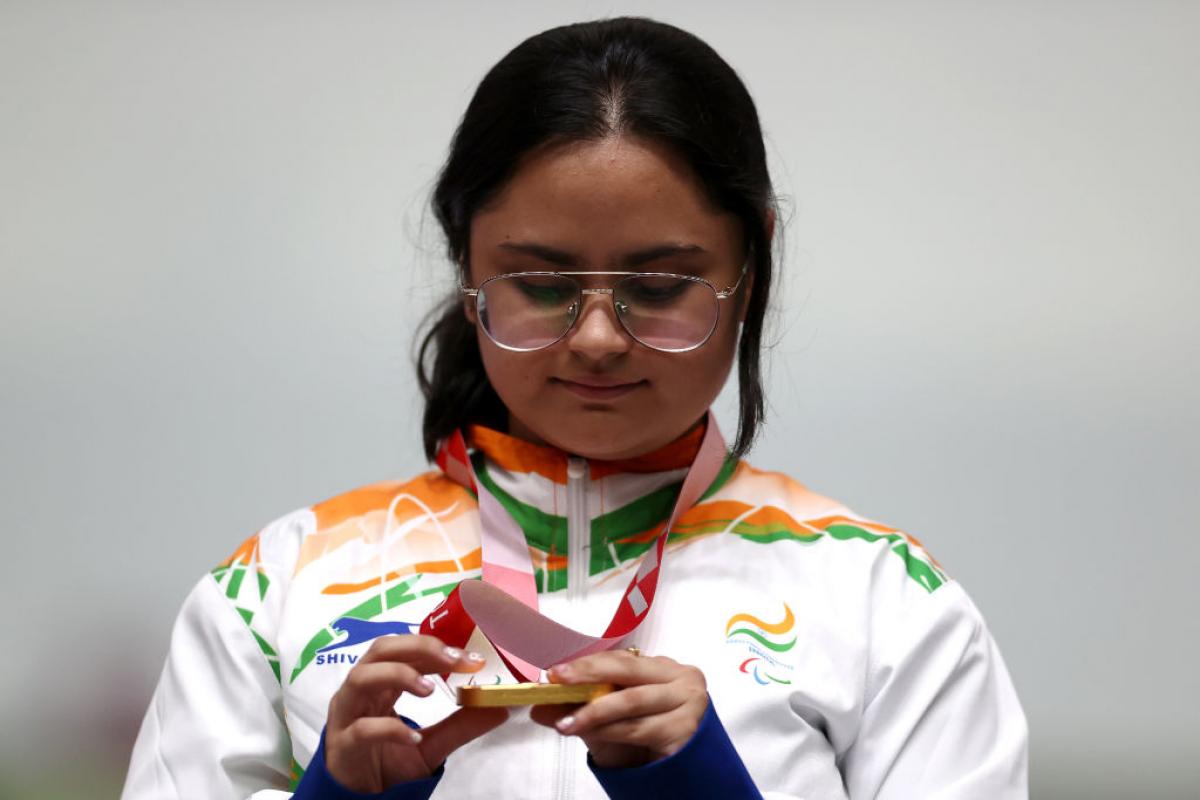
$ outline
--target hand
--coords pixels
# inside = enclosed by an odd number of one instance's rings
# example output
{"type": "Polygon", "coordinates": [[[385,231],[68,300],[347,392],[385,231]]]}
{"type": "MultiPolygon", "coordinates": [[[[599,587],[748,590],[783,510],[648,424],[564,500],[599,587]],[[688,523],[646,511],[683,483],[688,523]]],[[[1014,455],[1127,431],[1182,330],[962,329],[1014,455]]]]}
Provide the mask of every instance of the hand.
{"type": "Polygon", "coordinates": [[[706,682],[702,672],[696,667],[680,664],[669,658],[636,656],[628,651],[610,651],[583,657],[569,663],[555,666],[549,672],[549,681],[563,684],[607,682],[623,688],[581,706],[548,705],[533,707],[530,718],[541,724],[555,727],[564,735],[579,735],[587,745],[595,765],[606,768],[623,768],[643,765],[673,754],[683,747],[696,731],[708,705],[706,682]]]}
{"type": "Polygon", "coordinates": [[[463,708],[420,732],[411,729],[394,711],[396,700],[406,691],[423,698],[434,692],[434,683],[423,675],[446,672],[476,672],[485,665],[481,656],[446,647],[434,636],[412,634],[385,636],[376,640],[350,671],[330,702],[325,732],[326,767],[331,776],[344,787],[360,793],[378,793],[400,782],[427,777],[457,748],[503,723],[508,716],[505,708],[463,708]]]}

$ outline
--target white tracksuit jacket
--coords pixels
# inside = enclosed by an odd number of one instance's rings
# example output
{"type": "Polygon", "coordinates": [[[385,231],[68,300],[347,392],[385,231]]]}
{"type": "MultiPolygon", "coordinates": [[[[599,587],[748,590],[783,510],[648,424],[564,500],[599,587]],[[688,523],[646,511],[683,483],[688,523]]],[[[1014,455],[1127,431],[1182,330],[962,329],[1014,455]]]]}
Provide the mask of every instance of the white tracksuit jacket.
{"type": "MultiPolygon", "coordinates": [[[[961,798],[991,800],[1027,797],[1027,728],[1012,682],[984,620],[963,589],[910,536],[862,517],[786,477],[730,460],[706,496],[674,525],[654,606],[627,644],[702,668],[716,712],[760,791],[768,798],[961,798]]],[[[473,495],[434,471],[409,481],[370,485],[282,517],[252,537],[192,590],[178,618],[165,667],[133,752],[123,799],[194,798],[287,798],[316,750],[330,698],[375,635],[410,632],[458,581],[481,574],[479,520],[473,495]]],[[[525,529],[539,587],[540,611],[583,632],[597,634],[605,628],[629,579],[665,518],[699,441],[698,431],[640,460],[589,463],[481,427],[468,435],[478,474],[525,529]]],[[[434,798],[603,798],[604,792],[586,766],[583,744],[518,715],[450,756],[434,798]]],[[[452,711],[448,690],[424,699],[402,696],[397,711],[425,725],[452,711]]],[[[493,657],[480,680],[513,680],[493,657]]],[[[470,647],[493,653],[485,641],[473,640],[470,647]]]]}

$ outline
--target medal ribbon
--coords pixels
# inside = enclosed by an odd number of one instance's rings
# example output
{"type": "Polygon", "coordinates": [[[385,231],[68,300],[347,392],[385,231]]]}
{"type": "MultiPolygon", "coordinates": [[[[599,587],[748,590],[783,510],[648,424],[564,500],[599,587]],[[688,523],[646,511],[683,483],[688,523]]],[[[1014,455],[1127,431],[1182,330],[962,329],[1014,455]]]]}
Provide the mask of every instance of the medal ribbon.
{"type": "Polygon", "coordinates": [[[464,647],[476,625],[495,647],[513,674],[526,681],[537,681],[542,668],[614,647],[644,621],[654,601],[665,556],[668,533],[679,515],[691,507],[718,476],[727,452],[714,415],[709,411],[701,446],[684,480],[673,509],[652,548],[644,556],[603,636],[586,635],[540,615],[534,573],[524,532],[502,505],[476,477],[461,430],[443,442],[435,458],[438,465],[450,479],[477,493],[482,533],[482,581],[464,579],[421,624],[420,633],[436,635],[451,646],[464,647]]]}

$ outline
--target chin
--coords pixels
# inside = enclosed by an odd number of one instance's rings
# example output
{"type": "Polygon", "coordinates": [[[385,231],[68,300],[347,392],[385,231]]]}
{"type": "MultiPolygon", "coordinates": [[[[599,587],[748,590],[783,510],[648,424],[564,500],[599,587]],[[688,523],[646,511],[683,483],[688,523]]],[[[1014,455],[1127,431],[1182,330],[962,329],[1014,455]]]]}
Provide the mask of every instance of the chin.
{"type": "Polygon", "coordinates": [[[587,459],[608,461],[631,458],[645,454],[661,447],[665,442],[659,443],[655,441],[635,440],[625,437],[613,436],[613,431],[611,427],[595,435],[582,435],[548,438],[548,442],[561,450],[587,459]]]}
{"type": "Polygon", "coordinates": [[[652,409],[620,410],[607,407],[588,410],[581,414],[576,407],[564,411],[557,408],[547,410],[539,418],[536,426],[522,422],[518,416],[510,414],[509,432],[533,442],[547,444],[565,452],[591,460],[613,461],[637,457],[662,447],[687,430],[687,426],[673,435],[661,419],[656,423],[652,421],[657,415],[652,409]]]}

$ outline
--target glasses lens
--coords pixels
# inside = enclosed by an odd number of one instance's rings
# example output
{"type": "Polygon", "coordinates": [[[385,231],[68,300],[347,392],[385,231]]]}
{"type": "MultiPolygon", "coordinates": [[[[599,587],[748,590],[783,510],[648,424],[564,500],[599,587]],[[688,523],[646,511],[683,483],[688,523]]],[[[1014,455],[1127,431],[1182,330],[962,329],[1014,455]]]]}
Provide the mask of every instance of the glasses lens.
{"type": "Polygon", "coordinates": [[[523,274],[495,278],[484,282],[480,288],[477,300],[478,317],[491,339],[504,346],[522,350],[532,350],[550,345],[563,336],[570,327],[578,310],[578,286],[569,278],[555,275],[533,274],[523,274]]]}
{"type": "Polygon", "coordinates": [[[706,340],[715,326],[718,313],[718,300],[714,291],[707,283],[672,275],[641,275],[623,279],[614,288],[614,299],[621,321],[632,336],[647,346],[664,351],[684,351],[695,347],[706,340]]]}

